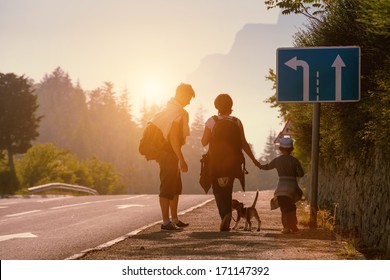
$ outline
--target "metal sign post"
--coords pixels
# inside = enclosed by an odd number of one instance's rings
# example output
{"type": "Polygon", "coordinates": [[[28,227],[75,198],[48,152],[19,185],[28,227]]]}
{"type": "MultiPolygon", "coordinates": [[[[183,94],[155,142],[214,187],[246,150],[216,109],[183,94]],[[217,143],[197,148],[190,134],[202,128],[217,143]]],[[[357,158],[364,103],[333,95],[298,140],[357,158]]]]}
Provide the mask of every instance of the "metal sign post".
{"type": "Polygon", "coordinates": [[[311,177],[310,200],[310,217],[309,228],[316,228],[317,226],[318,192],[318,179],[319,157],[319,142],[320,120],[320,103],[313,103],[312,130],[312,139],[311,162],[312,163],[311,170],[311,177]]]}

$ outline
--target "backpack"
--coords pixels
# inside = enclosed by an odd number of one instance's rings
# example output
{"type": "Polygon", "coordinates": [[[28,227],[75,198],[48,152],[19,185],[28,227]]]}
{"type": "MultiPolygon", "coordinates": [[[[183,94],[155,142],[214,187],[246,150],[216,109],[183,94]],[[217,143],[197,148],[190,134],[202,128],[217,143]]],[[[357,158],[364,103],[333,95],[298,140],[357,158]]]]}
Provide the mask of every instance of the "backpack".
{"type": "Polygon", "coordinates": [[[157,126],[150,122],[149,121],[145,129],[142,137],[139,144],[139,151],[141,155],[145,156],[148,161],[151,160],[157,160],[162,150],[164,150],[168,144],[167,140],[164,138],[162,132],[157,126]]]}
{"type": "Polygon", "coordinates": [[[213,117],[215,124],[212,130],[208,153],[210,158],[210,165],[211,173],[213,178],[221,178],[226,177],[239,179],[243,190],[245,187],[245,181],[244,176],[247,172],[245,169],[245,159],[242,152],[241,131],[238,119],[234,117],[232,118],[220,119],[216,116],[213,117]]]}

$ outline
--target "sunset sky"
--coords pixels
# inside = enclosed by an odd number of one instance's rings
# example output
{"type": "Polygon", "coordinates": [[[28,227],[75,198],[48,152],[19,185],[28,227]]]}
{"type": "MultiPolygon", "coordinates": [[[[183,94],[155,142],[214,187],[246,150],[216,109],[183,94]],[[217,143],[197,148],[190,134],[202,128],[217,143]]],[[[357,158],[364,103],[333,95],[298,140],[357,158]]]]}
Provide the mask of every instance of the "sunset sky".
{"type": "MultiPolygon", "coordinates": [[[[267,11],[263,0],[33,0],[0,0],[0,72],[5,73],[12,72],[18,75],[25,75],[37,82],[41,81],[45,74],[49,74],[58,66],[67,72],[74,83],[79,82],[83,90],[92,90],[102,85],[106,81],[114,83],[117,93],[126,87],[131,95],[131,100],[137,111],[143,102],[161,104],[166,102],[174,93],[175,88],[179,82],[188,82],[188,76],[198,68],[202,59],[211,54],[227,54],[234,43],[236,34],[248,23],[276,24],[280,10],[275,9],[267,11]]],[[[263,117],[270,118],[269,127],[264,127],[255,132],[253,130],[247,132],[248,141],[253,143],[257,155],[261,154],[267,136],[271,126],[277,133],[282,125],[276,117],[278,112],[273,109],[273,113],[263,117]]],[[[216,95],[205,98],[206,93],[197,92],[197,97],[188,108],[192,116],[200,106],[204,107],[208,115],[215,113],[212,103],[216,95]]],[[[240,117],[245,124],[245,112],[251,114],[247,108],[242,108],[240,117]]],[[[275,36],[286,36],[286,42],[292,42],[291,34],[275,34],[275,36]]],[[[240,113],[240,102],[235,98],[235,112],[240,113]]],[[[269,91],[261,99],[263,100],[272,94],[270,82],[268,86],[269,91]]],[[[258,76],[263,81],[265,76],[258,76]]],[[[193,85],[196,92],[198,86],[193,85]]]]}

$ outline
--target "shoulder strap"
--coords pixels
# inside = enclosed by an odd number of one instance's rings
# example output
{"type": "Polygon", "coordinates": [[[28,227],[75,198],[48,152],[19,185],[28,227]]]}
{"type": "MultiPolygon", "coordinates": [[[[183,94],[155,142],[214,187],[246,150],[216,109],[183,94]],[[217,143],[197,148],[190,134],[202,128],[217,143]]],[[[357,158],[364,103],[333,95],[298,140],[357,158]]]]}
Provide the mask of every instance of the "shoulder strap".
{"type": "Polygon", "coordinates": [[[240,126],[239,123],[240,125],[239,119],[233,116],[232,119],[233,123],[234,122],[239,126],[240,126]]]}
{"type": "MultiPolygon", "coordinates": [[[[231,121],[235,123],[239,126],[239,119],[233,116],[230,117],[232,118],[231,121]]],[[[213,115],[212,118],[214,119],[215,123],[219,121],[221,120],[217,117],[219,116],[213,115]]]]}

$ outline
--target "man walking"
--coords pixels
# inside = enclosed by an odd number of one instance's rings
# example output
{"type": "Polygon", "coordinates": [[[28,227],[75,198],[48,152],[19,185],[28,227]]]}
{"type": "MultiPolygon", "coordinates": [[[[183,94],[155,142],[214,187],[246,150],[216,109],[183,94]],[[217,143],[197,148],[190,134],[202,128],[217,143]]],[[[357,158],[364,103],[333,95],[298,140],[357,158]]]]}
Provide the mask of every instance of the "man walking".
{"type": "Polygon", "coordinates": [[[157,160],[160,168],[160,189],[159,200],[163,222],[161,226],[161,230],[180,230],[190,224],[179,221],[178,214],[178,208],[179,196],[182,192],[182,184],[180,172],[188,172],[188,167],[181,149],[190,133],[188,112],[183,108],[190,103],[191,99],[195,97],[195,93],[191,85],[182,83],[176,89],[175,97],[171,98],[164,108],[152,118],[151,122],[159,128],[162,132],[169,145],[160,154],[157,160]]]}

